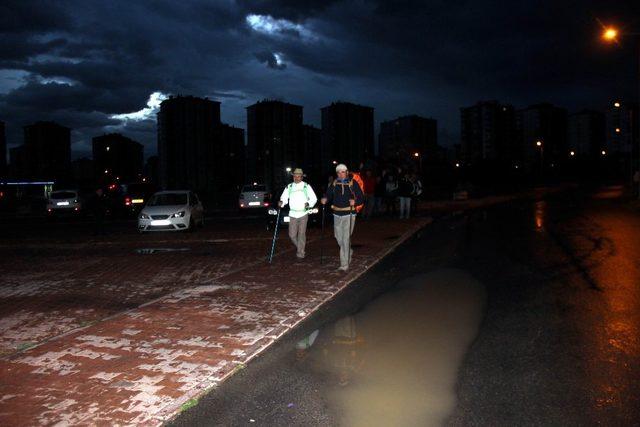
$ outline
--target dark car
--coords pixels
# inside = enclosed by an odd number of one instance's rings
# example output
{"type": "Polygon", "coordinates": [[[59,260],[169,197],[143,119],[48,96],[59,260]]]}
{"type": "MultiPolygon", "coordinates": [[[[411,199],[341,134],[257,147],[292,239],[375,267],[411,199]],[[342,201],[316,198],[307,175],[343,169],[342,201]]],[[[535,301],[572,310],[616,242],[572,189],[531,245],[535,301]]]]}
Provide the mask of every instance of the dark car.
{"type": "Polygon", "coordinates": [[[130,183],[122,186],[122,199],[121,201],[126,211],[134,216],[138,214],[145,204],[153,194],[157,192],[157,187],[153,184],[145,182],[139,182],[135,183],[130,183]]]}
{"type": "Polygon", "coordinates": [[[156,185],[146,182],[135,182],[126,184],[113,183],[107,186],[105,190],[106,198],[108,202],[108,213],[113,216],[119,218],[136,218],[138,213],[141,211],[145,204],[152,195],[158,191],[156,185]]]}

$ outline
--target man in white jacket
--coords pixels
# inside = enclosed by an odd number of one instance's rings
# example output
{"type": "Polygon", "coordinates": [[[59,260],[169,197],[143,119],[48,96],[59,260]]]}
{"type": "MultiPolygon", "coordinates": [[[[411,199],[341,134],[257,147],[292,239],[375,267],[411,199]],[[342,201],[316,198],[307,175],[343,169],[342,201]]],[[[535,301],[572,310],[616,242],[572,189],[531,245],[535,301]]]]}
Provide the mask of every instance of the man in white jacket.
{"type": "Polygon", "coordinates": [[[289,237],[297,249],[296,256],[301,259],[305,257],[306,233],[309,209],[313,208],[317,202],[317,197],[310,185],[303,181],[303,170],[297,167],[293,172],[293,182],[286,186],[280,198],[279,205],[280,208],[288,204],[290,208],[289,213],[290,220],[289,227],[289,237]]]}

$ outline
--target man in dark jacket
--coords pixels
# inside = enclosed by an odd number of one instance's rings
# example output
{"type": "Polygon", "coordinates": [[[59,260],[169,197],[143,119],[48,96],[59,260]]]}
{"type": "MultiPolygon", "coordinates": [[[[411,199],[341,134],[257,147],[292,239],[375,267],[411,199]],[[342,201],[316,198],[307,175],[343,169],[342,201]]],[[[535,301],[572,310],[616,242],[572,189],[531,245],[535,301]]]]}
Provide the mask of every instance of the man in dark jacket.
{"type": "Polygon", "coordinates": [[[364,202],[364,198],[362,190],[357,182],[349,177],[347,167],[343,164],[339,164],[336,168],[337,178],[329,187],[326,196],[321,199],[322,204],[330,203],[333,212],[334,218],[334,234],[340,248],[340,270],[347,271],[351,260],[352,252],[350,239],[355,225],[356,215],[356,206],[360,205],[364,202]]]}

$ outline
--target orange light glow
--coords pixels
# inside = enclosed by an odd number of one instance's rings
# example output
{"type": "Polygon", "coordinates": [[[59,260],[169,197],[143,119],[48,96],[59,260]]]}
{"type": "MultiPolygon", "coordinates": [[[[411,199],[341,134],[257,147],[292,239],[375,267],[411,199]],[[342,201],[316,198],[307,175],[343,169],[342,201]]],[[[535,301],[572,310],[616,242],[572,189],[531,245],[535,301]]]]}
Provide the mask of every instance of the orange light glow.
{"type": "Polygon", "coordinates": [[[603,40],[608,41],[616,41],[618,36],[618,30],[613,27],[605,27],[603,31],[602,36],[603,40]]]}

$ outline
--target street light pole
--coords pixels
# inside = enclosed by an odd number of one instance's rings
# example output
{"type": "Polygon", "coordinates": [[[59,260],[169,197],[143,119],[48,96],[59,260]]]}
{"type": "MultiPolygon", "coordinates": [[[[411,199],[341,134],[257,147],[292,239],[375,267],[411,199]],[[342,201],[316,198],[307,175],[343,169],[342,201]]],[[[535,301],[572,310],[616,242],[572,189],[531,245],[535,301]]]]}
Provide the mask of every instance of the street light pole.
{"type": "MultiPolygon", "coordinates": [[[[626,32],[622,33],[616,28],[612,26],[603,26],[603,30],[601,36],[603,40],[610,43],[613,42],[618,43],[619,36],[631,36],[635,37],[640,36],[640,32],[626,32]]],[[[636,111],[636,125],[638,129],[637,135],[638,139],[638,167],[637,172],[640,179],[640,41],[638,44],[638,95],[636,111]]],[[[633,134],[633,121],[631,124],[631,157],[632,157],[634,145],[633,134]]],[[[637,183],[638,187],[638,197],[640,200],[640,180],[639,178],[637,183]]],[[[633,181],[633,174],[632,179],[633,181]]]]}

